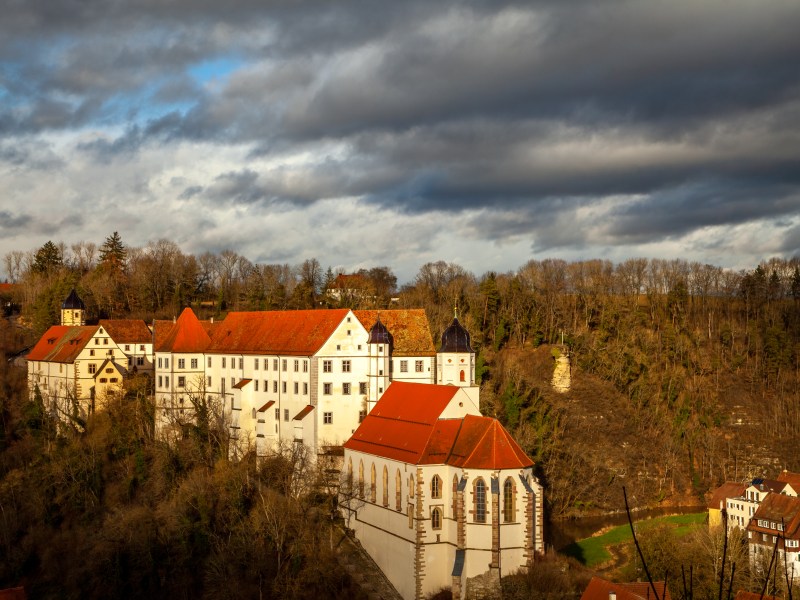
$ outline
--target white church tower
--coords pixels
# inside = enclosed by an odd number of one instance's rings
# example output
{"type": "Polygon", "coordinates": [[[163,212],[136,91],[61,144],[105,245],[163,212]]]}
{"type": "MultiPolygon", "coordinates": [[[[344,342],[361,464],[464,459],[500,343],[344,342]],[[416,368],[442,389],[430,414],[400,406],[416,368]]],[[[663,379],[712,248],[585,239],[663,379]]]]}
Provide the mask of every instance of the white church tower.
{"type": "Polygon", "coordinates": [[[369,363],[368,370],[368,383],[369,387],[366,410],[368,415],[390,383],[390,371],[392,344],[392,336],[386,327],[380,320],[379,314],[377,320],[371,329],[368,340],[369,363]]]}
{"type": "Polygon", "coordinates": [[[441,385],[451,384],[460,387],[475,387],[475,353],[471,346],[471,340],[469,332],[458,322],[457,311],[452,322],[442,334],[442,343],[437,355],[437,383],[441,385]]]}

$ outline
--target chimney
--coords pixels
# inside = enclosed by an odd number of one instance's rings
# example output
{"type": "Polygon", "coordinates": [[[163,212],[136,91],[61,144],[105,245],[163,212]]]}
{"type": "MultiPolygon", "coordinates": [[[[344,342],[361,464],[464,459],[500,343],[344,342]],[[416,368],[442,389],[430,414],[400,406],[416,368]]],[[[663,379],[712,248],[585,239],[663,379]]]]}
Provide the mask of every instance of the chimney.
{"type": "Polygon", "coordinates": [[[213,324],[214,322],[214,318],[212,315],[210,318],[210,323],[213,324]]]}
{"type": "Polygon", "coordinates": [[[608,600],[616,600],[616,592],[612,590],[613,591],[609,591],[608,596],[608,600]]]}

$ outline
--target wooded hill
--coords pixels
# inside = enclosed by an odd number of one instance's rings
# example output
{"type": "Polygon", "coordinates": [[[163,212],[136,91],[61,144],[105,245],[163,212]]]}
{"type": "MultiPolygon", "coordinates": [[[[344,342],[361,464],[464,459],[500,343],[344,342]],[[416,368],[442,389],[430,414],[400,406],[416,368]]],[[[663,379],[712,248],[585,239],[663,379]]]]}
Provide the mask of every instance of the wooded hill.
{"type": "Polygon", "coordinates": [[[487,412],[499,418],[537,462],[546,485],[550,515],[621,508],[621,485],[626,485],[633,504],[703,503],[702,494],[724,480],[776,474],[781,468],[800,469],[796,451],[800,431],[800,260],[773,259],[741,273],[684,261],[633,259],[617,264],[601,260],[569,262],[558,260],[531,261],[512,273],[486,273],[479,278],[457,265],[441,262],[423,264],[413,281],[397,290],[395,277],[388,266],[359,271],[362,290],[352,290],[337,301],[325,292],[336,276],[312,258],[299,265],[256,265],[231,251],[192,257],[165,239],[142,248],[126,248],[115,233],[98,247],[81,243],[69,249],[55,244],[5,258],[6,269],[18,284],[16,297],[34,335],[57,320],[58,306],[73,286],[77,288],[92,316],[170,318],[191,304],[200,317],[223,316],[226,311],[345,306],[356,308],[397,306],[426,308],[435,337],[451,322],[456,305],[461,322],[470,330],[478,357],[477,379],[482,382],[482,399],[487,412]],[[550,385],[555,354],[568,352],[572,367],[572,388],[559,395],[550,385]]]}

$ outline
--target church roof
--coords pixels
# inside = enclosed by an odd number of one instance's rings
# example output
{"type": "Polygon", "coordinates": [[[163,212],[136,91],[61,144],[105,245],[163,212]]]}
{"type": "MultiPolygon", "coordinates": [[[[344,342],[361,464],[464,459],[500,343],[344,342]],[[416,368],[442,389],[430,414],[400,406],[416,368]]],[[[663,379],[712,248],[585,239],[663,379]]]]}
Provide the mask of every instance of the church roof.
{"type": "Polygon", "coordinates": [[[62,304],[62,309],[68,309],[72,310],[77,309],[85,310],[85,305],[81,299],[78,296],[75,289],[73,288],[68,296],[62,304]]]}
{"type": "Polygon", "coordinates": [[[99,326],[63,326],[59,325],[50,327],[40,339],[27,356],[27,360],[66,363],[72,363],[88,343],[97,330],[99,326]]]}
{"type": "Polygon", "coordinates": [[[200,353],[205,351],[211,342],[209,335],[192,310],[187,307],[183,311],[164,338],[160,339],[155,349],[158,352],[200,353]]]}
{"type": "Polygon", "coordinates": [[[399,382],[393,382],[350,439],[344,444],[344,448],[413,464],[447,464],[463,468],[494,469],[522,468],[532,466],[533,462],[496,419],[474,415],[453,419],[439,419],[442,414],[461,387],[399,382]]]}
{"type": "Polygon", "coordinates": [[[392,345],[392,337],[385,325],[381,321],[379,316],[378,319],[369,331],[368,344],[383,344],[392,345]]]}
{"type": "Polygon", "coordinates": [[[440,352],[455,353],[472,353],[470,333],[460,324],[457,318],[454,318],[451,324],[447,328],[442,335],[442,342],[440,352]]]}
{"type": "Polygon", "coordinates": [[[393,348],[392,352],[394,356],[433,356],[436,352],[427,317],[424,309],[397,309],[393,310],[354,310],[354,314],[367,330],[377,323],[378,318],[392,336],[393,348]]]}
{"type": "Polygon", "coordinates": [[[99,325],[105,329],[116,344],[125,343],[150,343],[152,340],[152,335],[144,320],[128,319],[114,319],[112,320],[100,320],[99,325]]]}
{"type": "Polygon", "coordinates": [[[303,356],[312,355],[319,351],[348,313],[347,309],[323,310],[269,311],[253,312],[230,312],[225,320],[215,325],[208,352],[229,352],[257,354],[277,354],[303,356]]]}

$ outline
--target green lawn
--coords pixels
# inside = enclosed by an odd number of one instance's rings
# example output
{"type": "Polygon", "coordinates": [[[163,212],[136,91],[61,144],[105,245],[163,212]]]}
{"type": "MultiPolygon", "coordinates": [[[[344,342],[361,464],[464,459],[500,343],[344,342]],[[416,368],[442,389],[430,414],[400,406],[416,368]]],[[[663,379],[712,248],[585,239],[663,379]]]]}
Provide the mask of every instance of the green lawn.
{"type": "MultiPolygon", "coordinates": [[[[566,547],[562,552],[575,558],[590,568],[608,561],[613,557],[608,550],[608,547],[624,543],[632,540],[629,524],[625,524],[611,529],[601,535],[580,540],[566,547]]],[[[661,517],[635,522],[638,531],[642,531],[655,526],[667,524],[675,527],[674,534],[679,537],[686,535],[696,526],[705,522],[708,513],[694,513],[680,515],[661,517]]]]}

